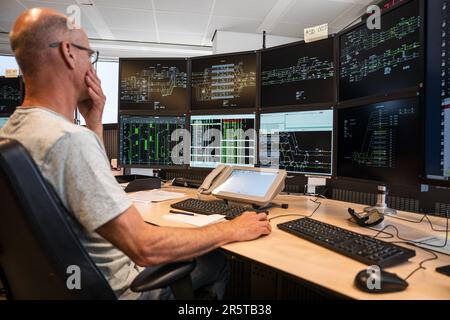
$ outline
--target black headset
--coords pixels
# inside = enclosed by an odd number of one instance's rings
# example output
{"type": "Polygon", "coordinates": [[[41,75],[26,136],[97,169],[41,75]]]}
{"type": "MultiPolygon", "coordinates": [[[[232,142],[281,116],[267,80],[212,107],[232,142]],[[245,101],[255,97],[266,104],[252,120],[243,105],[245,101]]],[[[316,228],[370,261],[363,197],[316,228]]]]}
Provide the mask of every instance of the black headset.
{"type": "Polygon", "coordinates": [[[377,210],[372,210],[362,216],[361,213],[356,213],[354,209],[350,208],[349,207],[348,211],[350,215],[353,219],[359,226],[366,227],[371,227],[380,224],[384,219],[384,215],[377,210]]]}

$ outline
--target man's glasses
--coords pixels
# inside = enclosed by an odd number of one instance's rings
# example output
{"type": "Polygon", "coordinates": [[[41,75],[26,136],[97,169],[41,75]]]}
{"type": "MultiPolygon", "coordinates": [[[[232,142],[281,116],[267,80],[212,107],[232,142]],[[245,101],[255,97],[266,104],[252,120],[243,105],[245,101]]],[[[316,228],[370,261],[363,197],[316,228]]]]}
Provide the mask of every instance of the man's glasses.
{"type": "MultiPolygon", "coordinates": [[[[98,61],[99,53],[99,51],[96,51],[86,47],[72,43],[70,43],[72,46],[81,50],[87,51],[89,53],[90,57],[91,63],[94,64],[98,61]]],[[[53,48],[57,48],[62,42],[54,42],[49,45],[49,47],[53,48]]]]}

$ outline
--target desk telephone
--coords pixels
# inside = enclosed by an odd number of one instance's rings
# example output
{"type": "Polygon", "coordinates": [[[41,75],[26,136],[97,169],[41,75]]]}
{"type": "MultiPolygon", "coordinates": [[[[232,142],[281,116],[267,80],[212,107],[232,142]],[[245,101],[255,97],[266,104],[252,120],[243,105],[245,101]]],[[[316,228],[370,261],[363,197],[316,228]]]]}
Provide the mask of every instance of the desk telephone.
{"type": "Polygon", "coordinates": [[[231,167],[226,165],[220,164],[213,170],[211,172],[204,180],[201,186],[199,187],[198,192],[200,194],[206,195],[210,195],[215,188],[217,187],[226,180],[226,179],[230,174],[232,170],[232,168],[231,167]]]}

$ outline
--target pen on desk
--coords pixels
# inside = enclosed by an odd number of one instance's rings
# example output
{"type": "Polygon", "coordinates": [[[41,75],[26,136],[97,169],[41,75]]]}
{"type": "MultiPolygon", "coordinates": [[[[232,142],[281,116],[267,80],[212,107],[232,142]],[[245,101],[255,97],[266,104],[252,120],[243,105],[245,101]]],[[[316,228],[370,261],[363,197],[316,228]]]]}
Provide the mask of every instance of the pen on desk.
{"type": "Polygon", "coordinates": [[[183,212],[172,210],[171,210],[168,212],[175,214],[180,214],[192,216],[196,216],[195,215],[194,213],[183,212]]]}

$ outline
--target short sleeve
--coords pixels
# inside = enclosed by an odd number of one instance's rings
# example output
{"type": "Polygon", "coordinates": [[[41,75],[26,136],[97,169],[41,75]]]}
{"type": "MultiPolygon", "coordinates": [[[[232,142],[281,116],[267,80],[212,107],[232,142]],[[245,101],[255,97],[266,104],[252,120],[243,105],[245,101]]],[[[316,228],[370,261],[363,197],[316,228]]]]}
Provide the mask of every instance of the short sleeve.
{"type": "Polygon", "coordinates": [[[66,133],[49,151],[44,166],[44,175],[52,185],[66,207],[83,226],[90,232],[94,231],[109,221],[120,215],[133,204],[111,173],[109,162],[102,144],[95,134],[87,129],[80,131],[66,133]]]}

